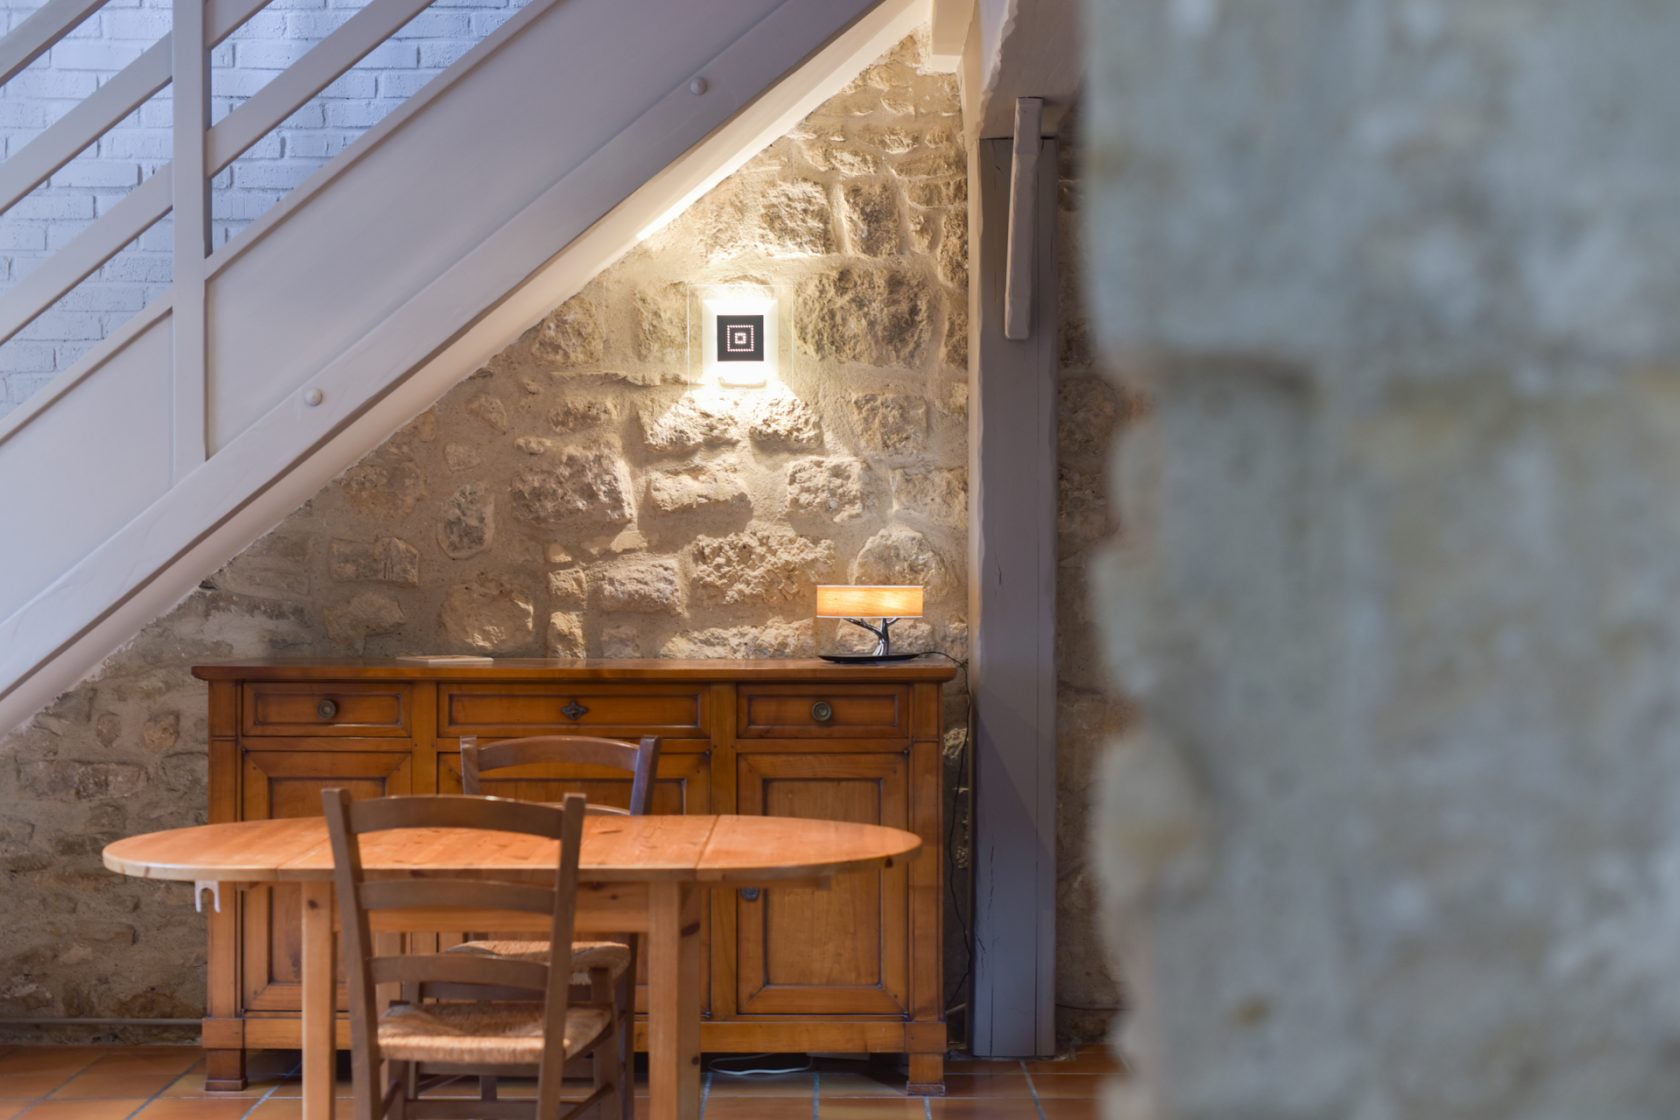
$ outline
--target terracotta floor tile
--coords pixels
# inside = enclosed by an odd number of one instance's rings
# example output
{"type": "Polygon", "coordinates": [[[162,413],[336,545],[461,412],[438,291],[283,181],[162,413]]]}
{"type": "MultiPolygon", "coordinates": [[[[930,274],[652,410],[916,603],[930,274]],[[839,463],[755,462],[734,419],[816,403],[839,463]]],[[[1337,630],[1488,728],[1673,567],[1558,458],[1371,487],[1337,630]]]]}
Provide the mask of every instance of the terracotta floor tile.
{"type": "Polygon", "coordinates": [[[926,1120],[927,1106],[923,1098],[910,1098],[900,1094],[894,1097],[823,1098],[819,1103],[817,1120],[926,1120]]]}
{"type": "Polygon", "coordinates": [[[201,1068],[181,1075],[164,1090],[163,1096],[167,1098],[188,1097],[213,1097],[225,1099],[243,1098],[248,1101],[253,1098],[261,1098],[284,1083],[284,1077],[264,1080],[251,1079],[245,1089],[233,1093],[221,1091],[212,1092],[204,1087],[205,1075],[201,1068]]]}
{"type": "Polygon", "coordinates": [[[810,1120],[812,1113],[812,1098],[765,1096],[743,1096],[719,1098],[715,1095],[708,1095],[702,1115],[704,1120],[810,1120]]]}
{"type": "Polygon", "coordinates": [[[894,1098],[904,1098],[904,1075],[882,1069],[869,1072],[853,1072],[845,1071],[823,1072],[819,1078],[818,1094],[821,1099],[885,1097],[894,1098]]]}
{"type": "Polygon", "coordinates": [[[1089,1074],[1124,1071],[1124,1063],[1105,1046],[1084,1047],[1075,1053],[1052,1060],[1027,1062],[1027,1069],[1035,1075],[1040,1073],[1053,1074],[1089,1074]]]}
{"type": "Polygon", "coordinates": [[[62,1071],[75,1072],[112,1052],[108,1049],[93,1047],[21,1047],[0,1058],[0,1076],[15,1073],[51,1071],[62,1071]]]}
{"type": "Polygon", "coordinates": [[[815,1077],[810,1073],[749,1077],[734,1077],[713,1073],[709,1092],[711,1099],[749,1097],[780,1097],[801,1098],[807,1101],[812,1099],[815,1089],[815,1077]]]}
{"type": "Polygon", "coordinates": [[[1032,1088],[1024,1074],[1017,1070],[1012,1073],[1005,1073],[975,1076],[964,1073],[948,1074],[945,1080],[947,1097],[989,1097],[1015,1099],[1032,1099],[1032,1088]]]}
{"type": "Polygon", "coordinates": [[[1108,1074],[1083,1074],[1033,1075],[1032,1080],[1038,1099],[1094,1099],[1101,1095],[1103,1085],[1109,1078],[1108,1074]]]}
{"type": "Polygon", "coordinates": [[[1045,1120],[1098,1120],[1101,1109],[1100,1100],[1093,1098],[1041,1098],[1039,1102],[1044,1114],[1045,1120]]]}
{"type": "Polygon", "coordinates": [[[18,1098],[37,1099],[46,1096],[69,1080],[76,1071],[54,1070],[46,1070],[37,1072],[15,1073],[0,1073],[0,1098],[18,1098]]]}
{"type": "Polygon", "coordinates": [[[301,1099],[290,1099],[272,1098],[256,1106],[249,1120],[302,1120],[301,1099]]]}
{"type": "Polygon", "coordinates": [[[145,1108],[140,1115],[140,1120],[238,1120],[253,1106],[249,1099],[230,1098],[226,1099],[204,1098],[159,1098],[145,1108]]]}
{"type": "Polygon", "coordinates": [[[1036,1103],[1030,1098],[970,1097],[927,1098],[931,1120],[1038,1120],[1039,1115],[1036,1103]]]}
{"type": "Polygon", "coordinates": [[[90,1068],[59,1087],[50,1095],[55,1099],[116,1098],[148,1098],[159,1093],[173,1081],[175,1075],[152,1073],[119,1072],[100,1074],[90,1068]]]}
{"type": "Polygon", "coordinates": [[[947,1072],[971,1076],[1021,1073],[1022,1063],[1016,1059],[980,1060],[965,1057],[950,1059],[946,1062],[947,1072]]]}
{"type": "MultiPolygon", "coordinates": [[[[274,1098],[301,1098],[302,1092],[302,1084],[301,1079],[289,1078],[274,1092],[274,1098]]],[[[338,1099],[351,1098],[354,1094],[353,1082],[347,1079],[336,1082],[333,1095],[338,1099]]]]}
{"type": "Polygon", "coordinates": [[[37,1104],[25,1114],[27,1120],[122,1120],[131,1115],[145,1103],[144,1098],[123,1100],[104,1099],[96,1100],[52,1100],[37,1104]]]}

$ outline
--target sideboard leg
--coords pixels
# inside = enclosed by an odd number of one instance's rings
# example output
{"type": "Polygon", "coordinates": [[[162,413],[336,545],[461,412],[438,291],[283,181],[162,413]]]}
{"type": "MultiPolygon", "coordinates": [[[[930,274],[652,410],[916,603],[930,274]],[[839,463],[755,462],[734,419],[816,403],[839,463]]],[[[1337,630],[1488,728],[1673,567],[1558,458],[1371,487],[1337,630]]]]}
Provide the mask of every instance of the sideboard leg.
{"type": "Polygon", "coordinates": [[[204,1052],[206,1060],[205,1089],[211,1092],[241,1092],[247,1087],[246,1052],[242,1049],[209,1049],[204,1052]]]}
{"type": "Polygon", "coordinates": [[[945,1095],[944,1074],[944,1055],[940,1053],[914,1053],[909,1055],[908,1083],[906,1089],[907,1095],[922,1096],[941,1096],[945,1095]]]}

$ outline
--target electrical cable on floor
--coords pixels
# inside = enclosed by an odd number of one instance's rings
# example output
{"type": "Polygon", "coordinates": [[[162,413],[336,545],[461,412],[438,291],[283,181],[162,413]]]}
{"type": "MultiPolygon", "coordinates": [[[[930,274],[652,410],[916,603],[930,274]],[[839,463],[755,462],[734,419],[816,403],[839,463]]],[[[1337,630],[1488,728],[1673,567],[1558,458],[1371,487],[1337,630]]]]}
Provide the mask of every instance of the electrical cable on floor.
{"type": "MultiPolygon", "coordinates": [[[[959,1002],[945,1008],[947,1016],[960,1007],[966,1010],[967,1000],[962,996],[972,973],[975,952],[969,922],[958,897],[954,839],[960,814],[958,808],[966,810],[969,825],[968,836],[971,846],[973,837],[972,818],[974,782],[974,697],[968,674],[968,661],[935,649],[931,654],[946,658],[963,671],[967,699],[962,758],[963,776],[953,799],[952,811],[949,815],[945,847],[947,866],[946,884],[952,912],[960,929],[965,958],[963,972],[953,988],[953,994],[959,1002]]],[[[968,870],[972,876],[972,861],[968,870]]]]}
{"type": "Polygon", "coordinates": [[[770,1076],[806,1072],[812,1070],[814,1065],[813,1060],[808,1055],[804,1056],[802,1064],[785,1066],[780,1068],[764,1067],[753,1067],[738,1069],[728,1067],[723,1063],[744,1062],[757,1062],[782,1056],[780,1054],[768,1053],[740,1054],[714,1058],[708,1064],[708,1070],[713,1074],[734,1077],[770,1076]]]}

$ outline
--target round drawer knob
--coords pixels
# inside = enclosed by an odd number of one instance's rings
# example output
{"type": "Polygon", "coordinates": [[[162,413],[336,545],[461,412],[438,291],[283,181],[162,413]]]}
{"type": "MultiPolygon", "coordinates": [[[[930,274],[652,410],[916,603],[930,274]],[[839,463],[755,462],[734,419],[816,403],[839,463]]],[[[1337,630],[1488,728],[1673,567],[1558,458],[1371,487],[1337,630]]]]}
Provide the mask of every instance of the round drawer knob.
{"type": "Polygon", "coordinates": [[[818,722],[827,722],[832,720],[834,713],[832,705],[826,701],[817,701],[812,705],[811,712],[812,718],[818,722]]]}
{"type": "Polygon", "coordinates": [[[747,902],[755,902],[761,897],[761,888],[753,887],[740,889],[740,894],[743,900],[747,902]]]}
{"type": "Polygon", "coordinates": [[[323,699],[317,704],[316,711],[319,718],[323,720],[330,720],[336,717],[339,711],[339,705],[333,699],[323,699]]]}

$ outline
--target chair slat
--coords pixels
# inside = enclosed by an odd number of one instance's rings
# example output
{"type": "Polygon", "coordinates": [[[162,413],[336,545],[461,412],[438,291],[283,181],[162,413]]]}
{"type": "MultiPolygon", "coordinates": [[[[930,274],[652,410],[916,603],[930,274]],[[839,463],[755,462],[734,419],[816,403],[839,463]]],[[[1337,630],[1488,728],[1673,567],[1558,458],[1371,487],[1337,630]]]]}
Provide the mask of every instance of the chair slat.
{"type": "MultiPolygon", "coordinates": [[[[545,763],[591,765],[631,772],[633,778],[628,813],[642,816],[651,810],[652,793],[660,751],[660,740],[656,737],[644,737],[637,744],[591,736],[531,736],[480,745],[475,737],[464,737],[461,742],[463,789],[470,794],[482,793],[481,777],[485,773],[520,766],[545,763]]],[[[608,806],[591,806],[592,813],[610,811],[608,806]]]]}
{"type": "Polygon", "coordinates": [[[505,799],[462,796],[380,797],[357,802],[350,807],[350,828],[356,834],[405,828],[456,828],[525,833],[558,840],[563,837],[564,811],[553,806],[505,799]]]}
{"type": "Polygon", "coordinates": [[[592,764],[634,772],[641,748],[635,744],[596,737],[572,736],[535,736],[479,745],[479,767],[481,772],[534,763],[557,762],[592,764]]]}
{"type": "Polygon", "coordinates": [[[440,953],[374,957],[368,963],[374,985],[389,983],[442,983],[491,986],[517,989],[540,994],[548,987],[549,966],[541,963],[488,956],[440,953]]]}
{"type": "Polygon", "coordinates": [[[552,914],[555,903],[554,891],[548,887],[493,880],[431,879],[391,879],[366,881],[360,886],[361,904],[369,912],[399,909],[455,909],[520,911],[525,913],[552,914]]]}

